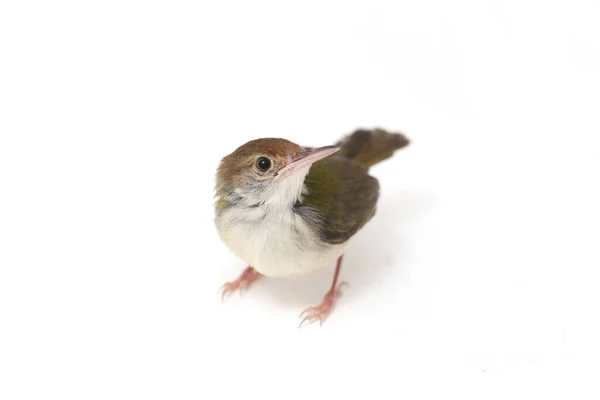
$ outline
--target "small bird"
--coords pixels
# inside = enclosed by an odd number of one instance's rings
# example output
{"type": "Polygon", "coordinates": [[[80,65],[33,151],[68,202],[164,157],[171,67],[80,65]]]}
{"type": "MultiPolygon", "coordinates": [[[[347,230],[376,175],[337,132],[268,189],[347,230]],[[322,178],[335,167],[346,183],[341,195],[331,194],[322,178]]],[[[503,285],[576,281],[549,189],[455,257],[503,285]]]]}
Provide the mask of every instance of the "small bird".
{"type": "Polygon", "coordinates": [[[222,159],[216,173],[215,226],[227,248],[249,265],[237,279],[222,285],[222,298],[233,292],[246,290],[261,276],[277,278],[310,274],[338,260],[332,284],[320,305],[308,308],[300,315],[301,325],[318,321],[322,324],[329,317],[346,281],[338,284],[343,256],[351,240],[374,215],[379,194],[379,184],[377,179],[369,175],[369,168],[393,155],[396,150],[406,147],[410,141],[401,133],[394,133],[378,129],[359,129],[344,137],[332,146],[318,147],[304,147],[282,138],[262,138],[247,142],[222,159]]]}

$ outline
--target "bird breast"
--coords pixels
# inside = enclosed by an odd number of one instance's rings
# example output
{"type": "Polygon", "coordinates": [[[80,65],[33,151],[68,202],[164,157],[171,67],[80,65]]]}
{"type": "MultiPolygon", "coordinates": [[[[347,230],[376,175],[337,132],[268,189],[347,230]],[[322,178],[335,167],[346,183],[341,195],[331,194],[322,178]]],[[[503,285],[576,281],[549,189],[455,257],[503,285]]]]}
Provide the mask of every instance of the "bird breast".
{"type": "Polygon", "coordinates": [[[317,233],[302,216],[294,212],[292,208],[275,210],[262,205],[248,208],[234,207],[226,208],[216,217],[215,222],[218,231],[222,239],[231,251],[259,272],[265,276],[278,277],[305,275],[312,273],[328,265],[343,253],[346,245],[329,245],[321,241],[317,233]]]}

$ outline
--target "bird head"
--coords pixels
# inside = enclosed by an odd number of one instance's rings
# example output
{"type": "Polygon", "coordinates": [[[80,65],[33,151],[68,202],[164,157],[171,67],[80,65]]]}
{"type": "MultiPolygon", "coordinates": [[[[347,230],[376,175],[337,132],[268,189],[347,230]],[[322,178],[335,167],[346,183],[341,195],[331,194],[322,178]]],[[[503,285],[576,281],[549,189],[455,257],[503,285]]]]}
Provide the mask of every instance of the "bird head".
{"type": "Polygon", "coordinates": [[[260,204],[283,205],[293,204],[301,195],[304,180],[312,164],[338,151],[339,147],[329,146],[308,149],[284,139],[274,138],[262,138],[245,143],[230,154],[222,159],[217,171],[216,184],[217,195],[228,202],[237,202],[241,205],[252,206],[260,204]]]}

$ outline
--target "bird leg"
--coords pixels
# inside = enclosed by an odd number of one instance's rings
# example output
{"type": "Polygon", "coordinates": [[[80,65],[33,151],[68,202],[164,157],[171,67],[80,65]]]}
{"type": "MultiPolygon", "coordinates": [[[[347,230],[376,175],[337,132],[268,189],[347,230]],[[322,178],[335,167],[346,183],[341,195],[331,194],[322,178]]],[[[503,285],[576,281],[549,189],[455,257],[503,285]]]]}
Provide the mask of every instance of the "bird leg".
{"type": "Polygon", "coordinates": [[[253,284],[255,280],[262,276],[260,273],[250,266],[248,266],[238,278],[234,281],[225,283],[222,287],[222,301],[230,294],[237,290],[239,290],[241,294],[246,290],[253,284]]]}
{"type": "Polygon", "coordinates": [[[336,301],[342,294],[341,288],[345,285],[348,286],[347,282],[343,282],[337,285],[338,277],[340,272],[343,255],[338,258],[332,285],[330,289],[326,294],[322,302],[319,306],[309,307],[300,314],[300,318],[304,317],[300,323],[299,327],[301,327],[305,322],[310,323],[316,322],[318,320],[321,326],[327,318],[328,318],[334,307],[336,301]]]}

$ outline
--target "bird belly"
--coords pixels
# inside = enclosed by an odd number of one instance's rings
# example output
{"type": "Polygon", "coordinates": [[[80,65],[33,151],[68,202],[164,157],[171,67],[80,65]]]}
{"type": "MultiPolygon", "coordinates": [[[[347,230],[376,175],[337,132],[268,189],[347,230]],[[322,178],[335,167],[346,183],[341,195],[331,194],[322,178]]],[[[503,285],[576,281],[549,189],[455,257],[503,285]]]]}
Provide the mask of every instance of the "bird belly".
{"type": "Polygon", "coordinates": [[[323,243],[302,218],[291,211],[274,215],[264,214],[259,218],[240,218],[239,211],[237,215],[235,209],[226,212],[215,221],[221,237],[231,251],[263,275],[273,277],[308,275],[330,264],[344,252],[347,244],[335,245],[330,245],[323,243]]]}

